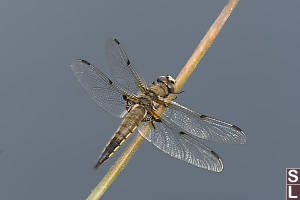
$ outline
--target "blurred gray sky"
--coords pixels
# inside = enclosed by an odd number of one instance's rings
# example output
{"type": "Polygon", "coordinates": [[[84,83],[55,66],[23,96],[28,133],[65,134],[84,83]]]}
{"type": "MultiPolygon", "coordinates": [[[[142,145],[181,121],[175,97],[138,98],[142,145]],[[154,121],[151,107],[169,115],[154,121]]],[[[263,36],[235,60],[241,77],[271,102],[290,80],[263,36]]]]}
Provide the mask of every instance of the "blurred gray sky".
{"type": "MultiPolygon", "coordinates": [[[[99,181],[120,154],[128,142],[108,161],[97,172],[91,167],[121,121],[109,115],[98,107],[85,93],[73,76],[68,66],[75,58],[85,58],[101,68],[104,72],[108,71],[104,54],[105,40],[113,36],[118,37],[129,56],[138,70],[149,82],[156,79],[159,75],[170,74],[176,76],[227,1],[213,1],[209,0],[195,1],[136,1],[56,1],[39,1],[35,0],[19,1],[1,0],[0,5],[0,92],[1,96],[0,113],[0,149],[5,151],[0,156],[0,199],[84,199],[99,181]]],[[[194,199],[283,199],[285,195],[285,167],[300,167],[299,152],[299,105],[300,99],[299,86],[300,82],[299,75],[300,26],[299,1],[245,1],[241,0],[219,35],[182,90],[186,91],[178,97],[178,101],[200,112],[235,124],[243,128],[248,136],[248,143],[244,145],[227,145],[208,143],[222,158],[224,163],[224,171],[219,174],[191,166],[168,156],[145,141],[129,164],[104,195],[104,199],[194,199]]]]}

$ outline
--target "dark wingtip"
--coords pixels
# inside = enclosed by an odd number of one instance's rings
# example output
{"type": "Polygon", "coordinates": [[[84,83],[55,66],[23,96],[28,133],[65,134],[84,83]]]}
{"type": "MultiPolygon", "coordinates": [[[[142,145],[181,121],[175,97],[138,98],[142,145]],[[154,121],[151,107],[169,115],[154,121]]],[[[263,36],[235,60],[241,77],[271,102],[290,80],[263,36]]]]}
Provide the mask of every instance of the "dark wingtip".
{"type": "Polygon", "coordinates": [[[90,65],[91,65],[89,62],[83,59],[79,59],[79,61],[85,64],[90,65]]]}
{"type": "Polygon", "coordinates": [[[220,159],[219,155],[215,152],[211,150],[211,152],[216,158],[220,160],[220,159]]]}
{"type": "Polygon", "coordinates": [[[87,61],[88,60],[80,59],[75,59],[76,62],[80,62],[86,64],[86,65],[90,65],[92,64],[87,61]]]}
{"type": "Polygon", "coordinates": [[[223,163],[219,155],[215,152],[211,150],[211,153],[219,160],[220,166],[220,167],[215,170],[216,172],[221,173],[219,172],[223,171],[224,165],[223,167],[223,163]]]}
{"type": "Polygon", "coordinates": [[[247,137],[245,133],[242,129],[235,125],[232,125],[232,128],[241,133],[241,137],[240,135],[239,142],[237,143],[241,144],[245,144],[247,141],[247,137]]]}
{"type": "Polygon", "coordinates": [[[120,43],[118,39],[117,38],[113,38],[113,42],[114,40],[119,46],[120,44],[120,43]]]}
{"type": "Polygon", "coordinates": [[[235,125],[232,125],[232,129],[233,128],[238,131],[241,132],[243,132],[242,129],[235,125]]]}
{"type": "Polygon", "coordinates": [[[200,117],[202,119],[208,118],[208,116],[201,114],[200,117]]]}

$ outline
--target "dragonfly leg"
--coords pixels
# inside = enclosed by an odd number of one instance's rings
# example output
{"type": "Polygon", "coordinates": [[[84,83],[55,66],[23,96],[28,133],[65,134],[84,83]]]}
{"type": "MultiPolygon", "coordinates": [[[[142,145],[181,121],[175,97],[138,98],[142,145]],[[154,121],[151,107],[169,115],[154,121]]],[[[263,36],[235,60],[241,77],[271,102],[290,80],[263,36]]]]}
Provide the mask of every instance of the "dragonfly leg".
{"type": "Polygon", "coordinates": [[[151,122],[152,127],[155,129],[156,129],[153,119],[151,122]]]}
{"type": "Polygon", "coordinates": [[[127,99],[126,102],[126,109],[129,113],[130,111],[134,105],[135,104],[131,101],[127,99]]]}
{"type": "Polygon", "coordinates": [[[183,93],[185,91],[181,91],[177,92],[173,92],[172,94],[177,94],[175,95],[183,93]]]}
{"type": "Polygon", "coordinates": [[[144,117],[143,122],[148,122],[153,120],[153,116],[152,116],[149,114],[147,114],[145,118],[144,117]]]}
{"type": "Polygon", "coordinates": [[[152,119],[156,122],[162,122],[161,119],[158,119],[154,118],[152,119]]]}

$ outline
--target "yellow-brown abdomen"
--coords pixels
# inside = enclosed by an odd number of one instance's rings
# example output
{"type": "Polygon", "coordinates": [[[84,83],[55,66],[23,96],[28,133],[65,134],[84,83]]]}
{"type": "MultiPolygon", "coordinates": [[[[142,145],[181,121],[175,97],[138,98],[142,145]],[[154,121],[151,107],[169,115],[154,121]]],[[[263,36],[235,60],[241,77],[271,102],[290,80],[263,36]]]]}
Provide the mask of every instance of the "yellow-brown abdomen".
{"type": "Polygon", "coordinates": [[[138,104],[136,104],[130,111],[126,117],[122,122],[120,126],[116,132],[106,146],[100,157],[98,161],[94,167],[97,168],[106,160],[113,155],[113,154],[127,138],[140,124],[145,117],[147,113],[146,109],[142,106],[138,104]]]}

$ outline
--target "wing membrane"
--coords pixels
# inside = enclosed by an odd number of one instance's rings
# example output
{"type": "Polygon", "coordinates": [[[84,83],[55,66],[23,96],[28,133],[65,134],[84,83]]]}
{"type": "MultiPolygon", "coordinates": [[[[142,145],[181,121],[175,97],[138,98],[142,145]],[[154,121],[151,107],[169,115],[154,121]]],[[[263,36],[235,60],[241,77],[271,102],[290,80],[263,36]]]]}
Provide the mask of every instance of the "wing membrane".
{"type": "Polygon", "coordinates": [[[143,127],[151,126],[151,122],[145,122],[139,127],[139,131],[142,136],[161,150],[166,153],[173,157],[184,161],[190,164],[213,171],[219,172],[223,170],[223,165],[221,160],[217,154],[204,145],[188,134],[184,133],[174,126],[165,121],[155,123],[155,128],[151,128],[147,134],[144,134],[143,127]]]}
{"type": "Polygon", "coordinates": [[[117,39],[113,38],[113,39],[108,40],[106,46],[106,54],[110,68],[110,72],[112,76],[113,79],[123,88],[129,91],[134,94],[137,94],[144,91],[146,86],[145,81],[141,78],[132,65],[132,64],[128,58],[124,50],[121,48],[120,43],[117,39]]]}
{"type": "Polygon", "coordinates": [[[125,90],[124,90],[119,87],[114,83],[103,73],[97,68],[92,65],[88,62],[84,60],[75,60],[71,65],[71,69],[75,76],[82,86],[96,103],[105,110],[115,116],[123,118],[127,114],[126,107],[126,101],[123,99],[123,95],[128,95],[125,90]]]}
{"type": "Polygon", "coordinates": [[[242,144],[246,143],[246,135],[241,129],[236,126],[223,121],[218,120],[198,113],[187,108],[175,102],[171,102],[162,114],[162,118],[167,120],[174,125],[176,125],[183,129],[185,133],[186,132],[196,137],[203,139],[217,142],[221,143],[242,144]]]}

